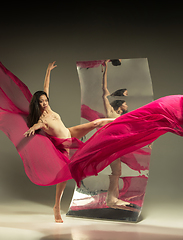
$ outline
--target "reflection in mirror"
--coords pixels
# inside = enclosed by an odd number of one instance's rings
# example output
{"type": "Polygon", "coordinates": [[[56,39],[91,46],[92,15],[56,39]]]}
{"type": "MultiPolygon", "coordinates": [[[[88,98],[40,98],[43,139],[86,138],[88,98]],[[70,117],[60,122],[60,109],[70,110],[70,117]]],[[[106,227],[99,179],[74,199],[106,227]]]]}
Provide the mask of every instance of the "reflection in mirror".
{"type": "MultiPolygon", "coordinates": [[[[80,188],[76,187],[70,207],[67,216],[71,216],[106,219],[112,219],[136,222],[142,209],[145,193],[148,178],[151,149],[152,146],[149,145],[132,153],[124,155],[117,159],[96,176],[89,177],[83,180],[80,188]]],[[[118,59],[90,61],[77,62],[77,68],[81,90],[81,123],[85,123],[100,118],[116,118],[145,104],[153,100],[153,95],[152,84],[147,59],[141,58],[139,59],[118,59]]],[[[95,131],[86,135],[83,141],[88,140],[95,131]]]]}

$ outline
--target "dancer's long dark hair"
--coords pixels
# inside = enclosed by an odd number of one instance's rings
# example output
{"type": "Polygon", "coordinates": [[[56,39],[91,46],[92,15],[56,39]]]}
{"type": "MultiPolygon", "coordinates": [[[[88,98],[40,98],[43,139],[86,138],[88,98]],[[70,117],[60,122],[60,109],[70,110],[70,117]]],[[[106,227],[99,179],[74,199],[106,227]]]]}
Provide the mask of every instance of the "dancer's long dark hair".
{"type": "Polygon", "coordinates": [[[119,59],[112,59],[109,61],[111,61],[113,66],[117,66],[121,65],[121,63],[119,59]]]}
{"type": "Polygon", "coordinates": [[[27,124],[29,128],[31,127],[38,122],[41,115],[40,107],[39,102],[40,96],[45,95],[47,98],[49,102],[49,99],[46,93],[47,92],[42,91],[38,91],[36,92],[35,92],[31,100],[29,107],[29,112],[28,119],[27,117],[28,122],[27,124]]]}
{"type": "Polygon", "coordinates": [[[125,88],[123,89],[119,89],[112,93],[110,96],[124,96],[124,92],[128,90],[125,88]]]}
{"type": "Polygon", "coordinates": [[[112,106],[115,111],[118,110],[119,106],[120,108],[122,104],[125,103],[125,100],[115,100],[109,104],[112,106]]]}

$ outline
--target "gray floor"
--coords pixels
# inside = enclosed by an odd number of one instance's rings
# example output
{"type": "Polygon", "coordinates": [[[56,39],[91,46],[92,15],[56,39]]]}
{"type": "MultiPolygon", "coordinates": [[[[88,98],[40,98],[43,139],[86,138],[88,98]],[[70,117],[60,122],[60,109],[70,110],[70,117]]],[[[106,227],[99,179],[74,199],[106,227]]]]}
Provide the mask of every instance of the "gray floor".
{"type": "Polygon", "coordinates": [[[4,240],[8,239],[19,240],[23,239],[30,240],[41,240],[68,239],[77,240],[116,239],[134,240],[143,239],[149,239],[170,240],[183,239],[183,220],[180,209],[176,208],[167,210],[166,204],[163,206],[161,205],[157,207],[151,208],[151,214],[138,222],[139,223],[131,223],[85,219],[78,218],[66,217],[65,213],[62,213],[64,222],[62,225],[54,222],[52,211],[52,207],[36,203],[31,201],[16,200],[12,202],[6,202],[0,205],[0,239],[4,240]]]}

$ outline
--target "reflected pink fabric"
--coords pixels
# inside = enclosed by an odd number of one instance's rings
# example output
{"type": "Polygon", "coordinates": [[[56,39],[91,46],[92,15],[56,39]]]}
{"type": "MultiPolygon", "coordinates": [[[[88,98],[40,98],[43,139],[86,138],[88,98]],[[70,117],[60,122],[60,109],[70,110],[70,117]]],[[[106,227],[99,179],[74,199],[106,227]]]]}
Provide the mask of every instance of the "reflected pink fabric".
{"type": "Polygon", "coordinates": [[[75,138],[63,139],[53,138],[42,133],[26,138],[22,134],[28,130],[26,120],[29,109],[29,103],[32,97],[32,96],[28,88],[14,75],[0,63],[0,130],[2,130],[14,144],[23,161],[26,174],[32,182],[38,185],[52,185],[72,178],[68,167],[69,159],[67,153],[64,149],[67,147],[70,148],[70,155],[83,143],[75,138]]]}
{"type": "Polygon", "coordinates": [[[81,107],[81,117],[89,121],[93,121],[99,118],[105,118],[105,116],[103,114],[96,111],[92,109],[88,106],[84,104],[82,104],[81,107]]]}
{"type": "Polygon", "coordinates": [[[126,201],[139,206],[142,207],[143,205],[145,193],[146,188],[148,179],[146,176],[138,176],[136,177],[122,177],[123,181],[124,181],[124,185],[123,189],[120,190],[118,198],[124,201],[126,201]]]}
{"type": "Polygon", "coordinates": [[[137,149],[137,150],[131,153],[126,154],[120,157],[121,162],[122,162],[129,166],[131,169],[139,171],[140,174],[142,170],[149,170],[149,166],[151,153],[151,149],[147,147],[145,148],[137,149]]]}
{"type": "Polygon", "coordinates": [[[86,68],[90,68],[99,67],[100,65],[104,65],[104,61],[106,60],[96,60],[94,61],[80,61],[76,62],[77,67],[86,68]]]}
{"type": "MultiPolygon", "coordinates": [[[[137,177],[122,177],[122,178],[124,182],[124,187],[120,190],[118,198],[122,200],[136,205],[140,207],[144,206],[143,205],[145,193],[148,178],[144,176],[139,176],[137,177]]],[[[92,200],[89,203],[81,205],[79,204],[77,206],[77,202],[79,203],[79,199],[78,201],[77,198],[75,203],[75,199],[71,207],[70,208],[71,210],[76,211],[88,209],[98,209],[109,208],[106,203],[107,192],[103,192],[105,193],[100,193],[96,195],[90,196],[83,199],[81,199],[81,201],[86,200],[92,200]]]]}
{"type": "Polygon", "coordinates": [[[151,143],[159,137],[167,132],[171,132],[181,136],[183,136],[183,128],[182,130],[183,122],[183,95],[173,95],[171,96],[163,97],[144,106],[119,117],[111,123],[98,130],[76,153],[72,156],[70,166],[71,173],[78,186],[80,186],[80,181],[88,176],[96,175],[113,161],[118,158],[124,155],[135,151],[151,143]]]}

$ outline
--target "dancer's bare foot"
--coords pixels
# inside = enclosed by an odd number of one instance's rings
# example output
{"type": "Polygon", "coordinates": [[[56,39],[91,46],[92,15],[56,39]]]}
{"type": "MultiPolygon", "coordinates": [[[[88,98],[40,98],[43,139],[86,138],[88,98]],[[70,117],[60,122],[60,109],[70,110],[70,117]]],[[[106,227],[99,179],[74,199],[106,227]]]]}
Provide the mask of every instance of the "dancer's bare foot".
{"type": "Polygon", "coordinates": [[[53,210],[54,212],[55,222],[59,223],[63,223],[63,221],[60,213],[60,209],[61,208],[57,207],[54,206],[53,210]]]}
{"type": "Polygon", "coordinates": [[[107,196],[106,202],[107,206],[117,206],[115,207],[120,206],[127,206],[131,204],[128,202],[126,202],[115,197],[108,195],[110,196],[107,196]]]}
{"type": "Polygon", "coordinates": [[[113,199],[113,200],[109,202],[109,201],[106,202],[107,206],[111,208],[118,209],[126,210],[131,211],[139,212],[140,211],[132,206],[134,205],[132,205],[128,202],[126,202],[116,198],[113,199]]]}
{"type": "MultiPolygon", "coordinates": [[[[109,186],[106,199],[106,203],[108,207],[116,209],[120,209],[132,211],[136,211],[139,212],[139,210],[134,207],[134,205],[128,202],[124,201],[120,199],[118,199],[119,193],[119,187],[118,183],[119,179],[119,174],[117,175],[109,175],[109,186]]],[[[115,160],[111,165],[112,171],[118,173],[119,164],[121,164],[119,158],[119,161],[115,160]]]]}

